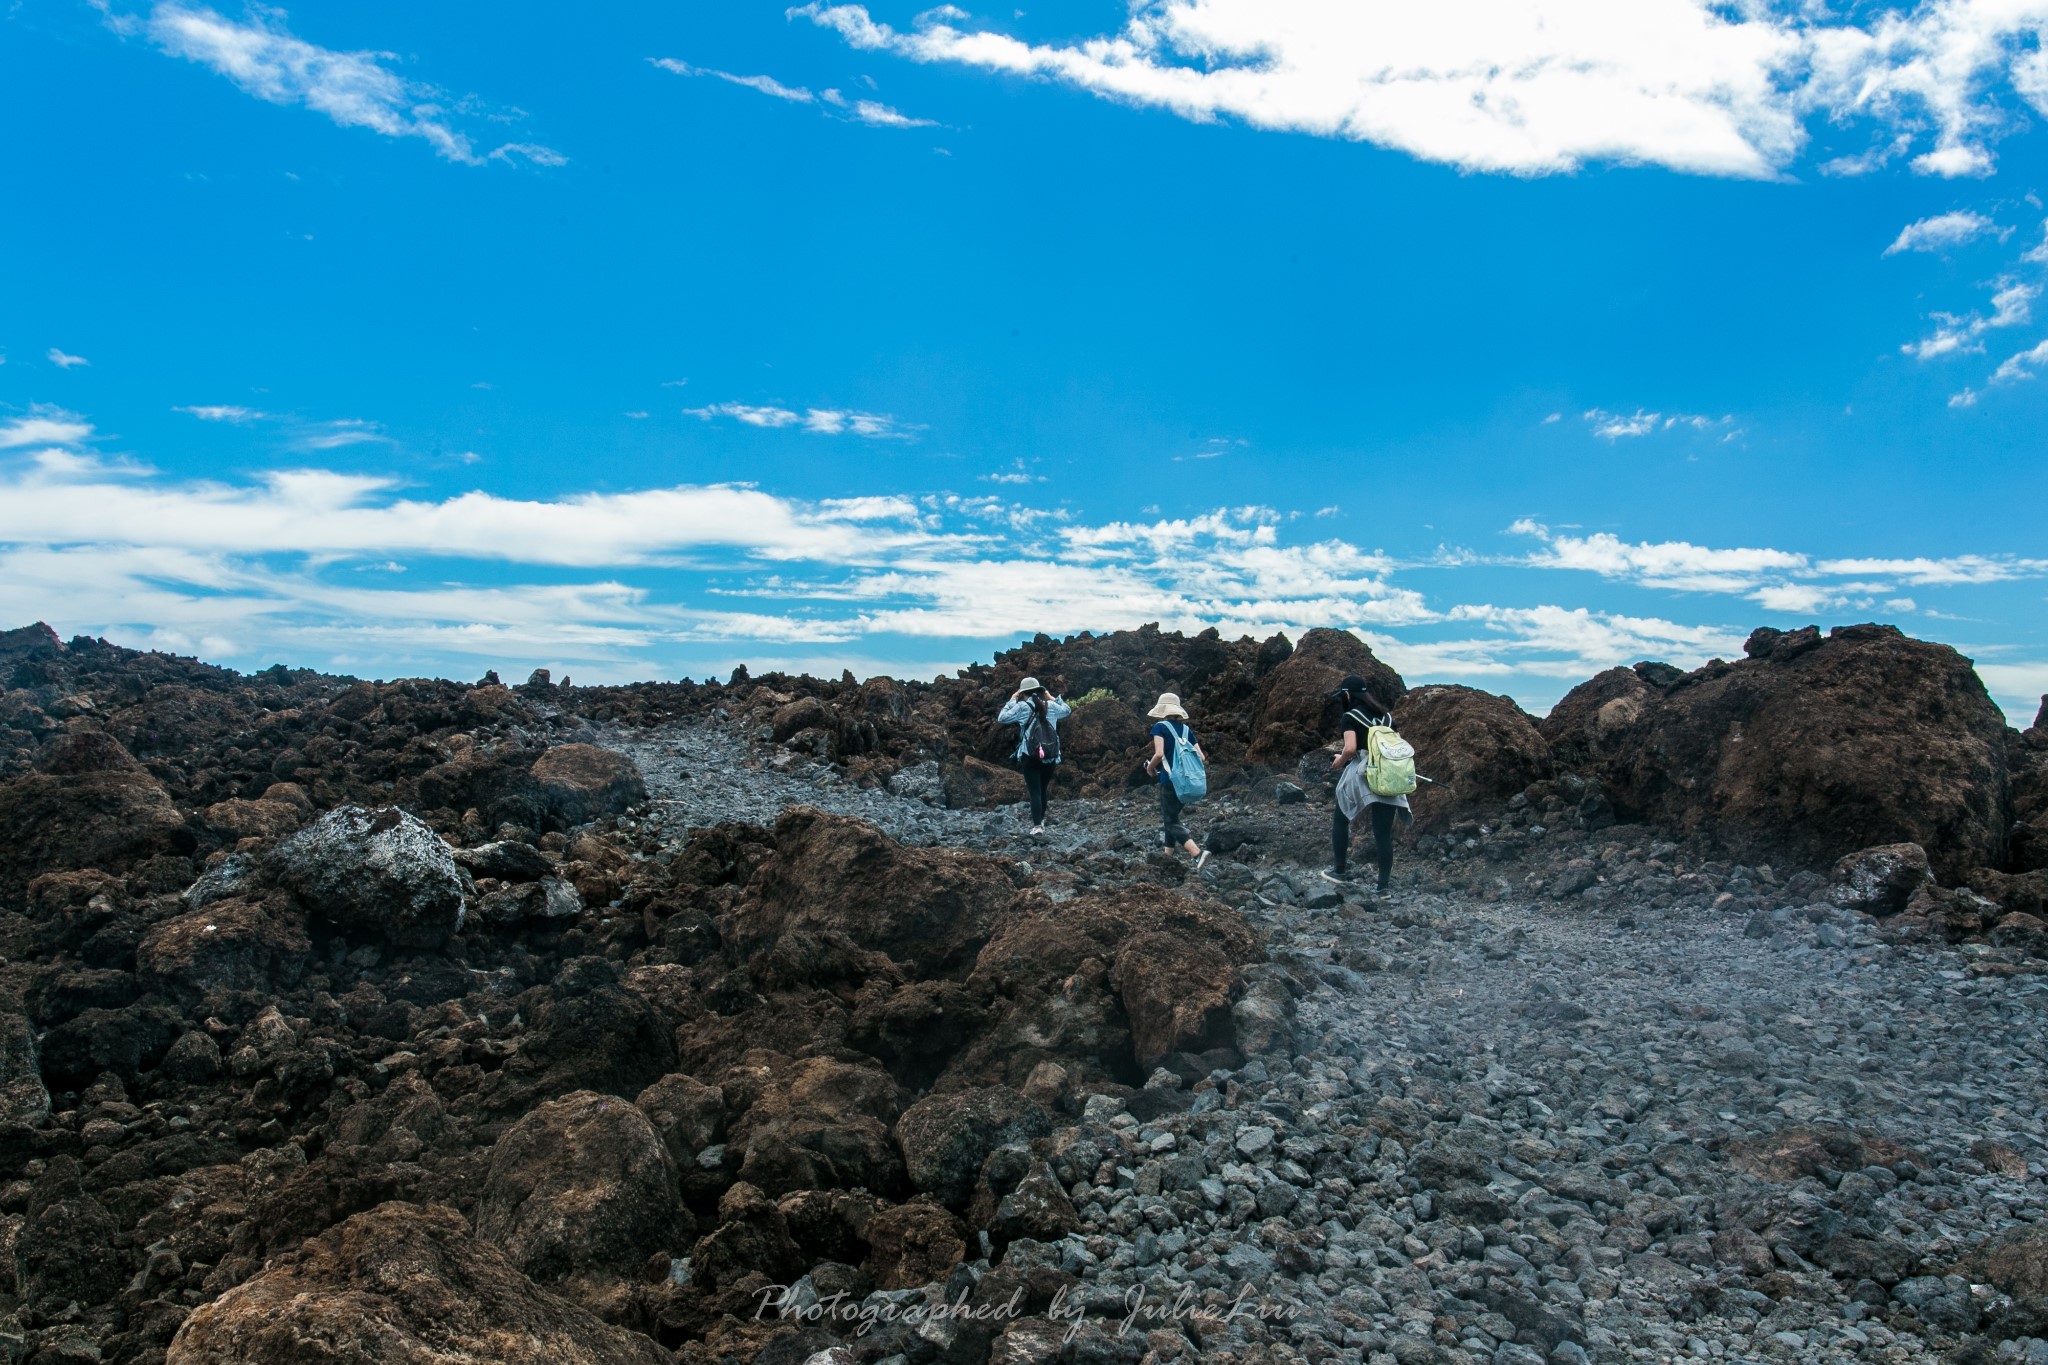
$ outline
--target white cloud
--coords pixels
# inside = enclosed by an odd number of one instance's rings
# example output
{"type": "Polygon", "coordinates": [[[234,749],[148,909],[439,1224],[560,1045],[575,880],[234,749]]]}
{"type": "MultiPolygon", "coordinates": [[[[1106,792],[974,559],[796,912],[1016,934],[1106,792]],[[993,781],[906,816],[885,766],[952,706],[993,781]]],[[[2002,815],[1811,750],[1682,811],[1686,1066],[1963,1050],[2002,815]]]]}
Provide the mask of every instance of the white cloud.
{"type": "Polygon", "coordinates": [[[2003,706],[2011,722],[2017,727],[2031,726],[2044,695],[2048,695],[2048,659],[2006,662],[1977,662],[1976,669],[1995,699],[2003,706]]]}
{"type": "Polygon", "coordinates": [[[1659,414],[1638,410],[1632,415],[1624,416],[1593,408],[1583,415],[1591,425],[1596,436],[1609,440],[1647,435],[1657,428],[1659,414]]]}
{"type": "Polygon", "coordinates": [[[1997,282],[1992,300],[1992,313],[1988,318],[1974,312],[1966,317],[1945,313],[1932,314],[1938,324],[1934,334],[1917,342],[1902,345],[1902,352],[1922,361],[1950,354],[1981,352],[1984,348],[1982,339],[1989,330],[2025,324],[2031,320],[2031,305],[2042,293],[2039,286],[2004,279],[1997,282]]]}
{"type": "Polygon", "coordinates": [[[340,419],[310,425],[293,438],[293,443],[298,449],[314,452],[338,449],[353,445],[376,443],[391,443],[392,439],[377,423],[359,419],[340,419]]]}
{"type": "Polygon", "coordinates": [[[896,128],[937,127],[934,120],[910,117],[887,105],[871,100],[848,101],[836,88],[815,92],[806,87],[787,85],[767,75],[740,75],[713,68],[701,67],[673,58],[648,58],[649,63],[662,70],[681,76],[706,76],[755,91],[783,101],[808,105],[823,105],[842,112],[845,118],[871,126],[896,128]]]}
{"type": "Polygon", "coordinates": [[[82,418],[59,408],[46,405],[32,405],[27,416],[0,421],[0,449],[14,449],[31,446],[74,446],[91,438],[94,427],[82,418]]]}
{"type": "Polygon", "coordinates": [[[1883,254],[1887,256],[1909,251],[1936,252],[1964,244],[1988,233],[1997,232],[2002,240],[2010,231],[2001,231],[1990,218],[1972,211],[1954,211],[1916,221],[1904,227],[1883,254]]]}
{"type": "MultiPolygon", "coordinates": [[[[1621,414],[1595,408],[1584,412],[1583,417],[1591,427],[1593,435],[1611,442],[1619,439],[1639,437],[1683,427],[1702,432],[1732,427],[1732,415],[1715,418],[1700,414],[1675,413],[1669,414],[1638,409],[1633,414],[1621,414]]],[[[1727,440],[1742,434],[1730,431],[1727,440]]]]}
{"type": "Polygon", "coordinates": [[[2011,356],[2001,363],[1994,372],[1991,382],[1996,383],[2011,382],[2033,378],[2041,367],[2048,367],[2048,340],[2044,340],[2027,350],[2011,356]]]}
{"type": "Polygon", "coordinates": [[[907,116],[891,107],[876,101],[858,100],[852,106],[853,116],[860,122],[873,126],[900,128],[933,127],[937,125],[935,120],[907,116]]]}
{"type": "Polygon", "coordinates": [[[748,425],[770,429],[798,426],[807,433],[822,435],[849,434],[868,439],[909,440],[922,426],[900,423],[893,416],[851,410],[808,408],[802,412],[776,406],[756,406],[729,402],[685,409],[684,413],[708,421],[721,417],[728,417],[748,425]]]}
{"type": "Polygon", "coordinates": [[[813,103],[817,97],[808,88],[787,86],[765,75],[743,76],[711,68],[699,67],[671,58],[648,58],[650,64],[676,75],[687,76],[707,76],[790,102],[813,103]]]}
{"type": "Polygon", "coordinates": [[[695,416],[708,421],[720,416],[728,416],[749,425],[768,428],[777,428],[794,424],[801,420],[801,415],[792,410],[775,407],[750,406],[734,402],[684,409],[685,414],[695,416]]]}
{"type": "Polygon", "coordinates": [[[244,406],[232,405],[194,405],[175,407],[174,411],[190,415],[203,421],[239,424],[266,419],[268,414],[244,406]]]}
{"type": "Polygon", "coordinates": [[[90,361],[81,356],[69,354],[56,347],[51,347],[47,353],[47,360],[56,367],[66,370],[77,367],[90,366],[90,361]]]}
{"type": "Polygon", "coordinates": [[[1682,541],[1628,543],[1607,532],[1581,536],[1555,534],[1538,522],[1522,518],[1509,527],[1510,533],[1542,539],[1544,547],[1516,561],[1532,568],[1578,570],[1655,589],[1740,595],[1778,612],[1805,613],[1873,601],[1893,589],[1887,582],[1857,581],[1881,577],[1914,586],[1948,586],[1982,584],[2048,576],[2048,559],[1968,554],[1946,557],[1851,557],[1817,559],[1805,553],[1769,548],[1713,548],[1682,541]]]}
{"type": "MultiPolygon", "coordinates": [[[[814,2],[790,10],[840,34],[854,48],[1066,83],[1122,103],[1162,108],[1197,122],[1234,118],[1256,128],[1366,141],[1469,170],[1533,174],[1569,171],[1588,161],[1655,164],[1686,172],[1753,177],[1780,175],[1805,148],[1807,119],[1873,123],[1899,155],[1931,133],[1933,144],[1911,160],[1921,173],[1955,177],[1989,173],[1992,142],[2018,124],[1998,97],[2004,83],[2048,113],[2048,65],[2035,50],[2048,17],[2044,0],[1933,0],[1909,11],[1857,9],[1848,23],[1819,5],[1657,0],[1531,4],[1508,0],[1449,0],[1431,5],[1334,4],[1308,0],[1134,0],[1119,31],[1040,45],[966,22],[950,9],[925,12],[907,32],[874,20],[865,6],[814,2]]],[[[1837,158],[1834,169],[1854,172],[1857,158],[1837,158]]]]}
{"type": "Polygon", "coordinates": [[[2003,558],[1975,555],[1962,555],[1945,558],[1847,558],[1824,560],[1814,565],[1815,572],[1825,575],[1881,575],[1897,578],[1913,586],[1979,584],[2035,578],[2048,573],[2048,559],[2003,558]]]}
{"type": "Polygon", "coordinates": [[[1534,567],[1588,571],[1610,578],[1637,580],[1647,585],[1681,590],[1738,591],[1746,589],[1757,575],[1767,572],[1805,568],[1808,562],[1804,555],[1766,548],[1715,549],[1680,541],[1630,544],[1607,532],[1586,536],[1552,535],[1535,523],[1517,522],[1514,531],[1543,537],[1546,546],[1523,561],[1534,567]]]}
{"type": "Polygon", "coordinates": [[[481,155],[468,135],[454,127],[446,95],[391,70],[393,53],[330,50],[297,37],[285,27],[283,11],[253,7],[245,21],[230,20],[211,8],[170,0],[155,5],[145,22],[122,19],[113,24],[119,32],[142,31],[161,51],[205,66],[249,94],[272,104],[302,106],[324,115],[340,126],[365,128],[385,136],[420,138],[446,159],[470,165],[519,157],[541,165],[561,165],[567,160],[553,150],[530,143],[510,143],[481,155]]]}

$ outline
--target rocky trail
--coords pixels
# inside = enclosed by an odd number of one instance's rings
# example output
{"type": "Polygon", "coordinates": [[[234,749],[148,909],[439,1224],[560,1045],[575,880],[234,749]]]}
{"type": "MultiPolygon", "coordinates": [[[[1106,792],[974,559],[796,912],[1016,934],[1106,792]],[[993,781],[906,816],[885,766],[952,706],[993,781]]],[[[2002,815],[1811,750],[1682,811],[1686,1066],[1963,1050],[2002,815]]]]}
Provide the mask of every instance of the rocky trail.
{"type": "Polygon", "coordinates": [[[2009,729],[1964,657],[1882,626],[1755,632],[1742,661],[1608,670],[1537,720],[1498,695],[1405,682],[1344,631],[1256,641],[1144,630],[1036,641],[935,682],[768,677],[616,687],[343,679],[282,666],[247,675],[29,626],[0,636],[0,1203],[0,1365],[1161,1365],[1175,1361],[1468,1365],[1648,1361],[2048,1361],[2048,1161],[2042,1115],[2048,939],[2048,714],[2009,729]],[[1418,795],[1389,897],[1324,882],[1332,685],[1348,672],[1373,678],[1441,784],[1418,795]],[[1158,849],[1143,710],[1164,689],[1190,700],[1215,789],[1194,813],[1206,865],[1158,849]],[[996,707],[1027,673],[1059,679],[1075,699],[1048,828],[1030,836],[996,707]]]}
{"type": "MultiPolygon", "coordinates": [[[[1161,1070],[1137,1103],[1084,1098],[1080,1145],[1103,1156],[1070,1183],[1079,1230],[1034,1254],[1079,1275],[1076,1303],[1146,1339],[1154,1359],[1214,1358],[1263,1347],[1299,1360],[1907,1361],[1942,1358],[2011,1302],[1947,1270],[1989,1237],[2038,1225],[2048,1209],[2042,1077],[2048,1065],[2048,975],[1977,974],[1949,948],[1881,942],[1874,921],[1819,895],[1762,913],[1741,906],[1653,911],[1621,900],[1597,912],[1529,899],[1492,900],[1444,886],[1441,867],[1408,863],[1386,902],[1320,881],[1313,865],[1211,862],[1199,884],[1260,928],[1292,1010],[1291,1040],[1237,1069],[1213,1071],[1189,1104],[1161,1103],[1184,1083],[1161,1070]],[[1271,1320],[1237,1303],[1249,1285],[1271,1320]]],[[[609,740],[648,774],[660,843],[674,847],[691,827],[738,819],[768,824],[801,803],[870,821],[898,838],[1023,858],[1038,872],[1094,858],[1139,879],[1179,861],[1152,856],[1149,793],[1056,805],[1046,836],[1029,837],[1016,810],[948,812],[921,799],[936,783],[915,773],[892,790],[852,790],[827,767],[762,761],[730,727],[703,725],[609,740]]],[[[1228,796],[1194,825],[1294,824],[1297,847],[1325,827],[1323,804],[1249,812],[1228,796]]],[[[1977,1355],[2048,1362],[2048,1342],[2021,1334],[1977,1355]]]]}

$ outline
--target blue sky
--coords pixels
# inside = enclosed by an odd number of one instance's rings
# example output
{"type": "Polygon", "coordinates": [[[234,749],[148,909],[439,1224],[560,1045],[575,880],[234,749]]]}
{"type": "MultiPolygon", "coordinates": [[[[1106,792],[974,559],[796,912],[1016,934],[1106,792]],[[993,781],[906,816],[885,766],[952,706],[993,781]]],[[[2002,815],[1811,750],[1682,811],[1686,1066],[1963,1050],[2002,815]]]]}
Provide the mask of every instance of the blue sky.
{"type": "Polygon", "coordinates": [[[222,6],[19,0],[0,19],[0,113],[8,127],[0,249],[0,596],[4,616],[253,668],[280,661],[372,675],[568,672],[581,681],[722,674],[736,664],[931,676],[1031,635],[1142,624],[1248,633],[1351,626],[1415,681],[1469,681],[1544,708],[1577,679],[1616,662],[1730,655],[1752,626],[1882,619],[1966,650],[2022,724],[2048,685],[2048,299],[2048,0],[1956,0],[1915,8],[1463,0],[1438,6],[1173,0],[1002,8],[645,6],[575,15],[517,4],[222,6]]]}

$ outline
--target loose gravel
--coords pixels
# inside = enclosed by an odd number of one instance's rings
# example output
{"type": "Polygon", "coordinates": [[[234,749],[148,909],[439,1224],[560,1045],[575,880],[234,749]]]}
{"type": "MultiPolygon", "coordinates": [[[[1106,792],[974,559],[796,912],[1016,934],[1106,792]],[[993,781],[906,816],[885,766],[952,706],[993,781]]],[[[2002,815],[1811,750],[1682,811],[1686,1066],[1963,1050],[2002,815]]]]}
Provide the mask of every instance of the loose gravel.
{"type": "MultiPolygon", "coordinates": [[[[1079,1277],[1087,1320],[1056,1323],[1070,1359],[1253,1360],[1369,1362],[1909,1361],[1974,1358],[2048,1365],[2048,1340],[1978,1336],[2003,1307],[1996,1292],[1948,1271],[1985,1237],[2048,1213],[2042,1079],[2048,1055],[2048,976],[1983,974],[1955,950],[1880,942],[1874,922],[1819,900],[1773,908],[1599,905],[1518,898],[1511,875],[1480,894],[1448,887],[1439,864],[1410,862],[1383,903],[1271,855],[1214,861],[1187,885],[1236,906],[1268,936],[1271,961],[1251,969],[1239,1035],[1272,1040],[1243,1066],[1190,1086],[1164,1070],[1135,1098],[1093,1097],[1054,1167],[1083,1219],[1081,1231],[1056,1244],[1013,1243],[1010,1262],[1054,1264],[1079,1277]]],[[[943,810],[933,764],[871,791],[712,723],[603,737],[640,763],[656,799],[647,830],[672,849],[695,827],[730,820],[766,823],[798,803],[868,820],[907,843],[956,845],[1028,861],[1050,883],[1082,867],[1091,883],[1190,877],[1184,862],[1158,853],[1149,797],[1058,805],[1045,837],[1030,838],[1018,812],[943,810]]],[[[1288,826],[1266,845],[1304,847],[1322,807],[1239,803],[1226,795],[1203,814],[1238,825],[1288,826]]],[[[1019,1331],[997,1349],[1015,1361],[1051,1359],[1058,1340],[1019,1331]]]]}

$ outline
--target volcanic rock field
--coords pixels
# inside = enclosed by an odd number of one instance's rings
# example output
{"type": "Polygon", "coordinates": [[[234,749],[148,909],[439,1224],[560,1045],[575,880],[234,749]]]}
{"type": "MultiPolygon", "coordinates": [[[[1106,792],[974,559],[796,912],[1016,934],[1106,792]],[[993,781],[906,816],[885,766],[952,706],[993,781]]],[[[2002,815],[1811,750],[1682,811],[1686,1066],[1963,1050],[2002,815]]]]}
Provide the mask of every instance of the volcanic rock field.
{"type": "Polygon", "coordinates": [[[32,627],[0,634],[0,1351],[9,1362],[475,1363],[1483,1362],[2048,1361],[2048,716],[2010,730],[1964,657],[1882,626],[1753,634],[1741,660],[1603,672],[1540,719],[1472,688],[1409,685],[1347,633],[1234,641],[1145,630],[1035,642],[937,682],[746,676],[708,684],[365,682],[279,667],[249,676],[32,627]],[[1373,680],[1429,773],[1387,897],[1316,877],[1327,856],[1329,688],[1351,671],[1373,680]],[[1182,694],[1212,760],[1213,796],[1189,812],[1207,864],[1159,851],[1142,710],[1163,690],[1182,694]],[[1077,701],[1046,831],[1029,835],[996,706],[1030,673],[1077,701]]]}

